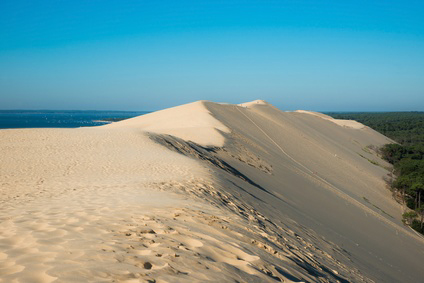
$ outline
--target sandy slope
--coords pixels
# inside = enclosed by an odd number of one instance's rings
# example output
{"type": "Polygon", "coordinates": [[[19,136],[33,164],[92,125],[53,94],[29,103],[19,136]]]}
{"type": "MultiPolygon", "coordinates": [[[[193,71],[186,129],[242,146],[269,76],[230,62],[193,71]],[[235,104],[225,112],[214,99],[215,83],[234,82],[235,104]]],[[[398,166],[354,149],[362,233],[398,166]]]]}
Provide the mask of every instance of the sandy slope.
{"type": "Polygon", "coordinates": [[[419,282],[424,273],[421,267],[424,257],[423,240],[400,223],[402,209],[391,197],[382,180],[387,165],[367,145],[381,145],[391,141],[374,131],[357,123],[336,122],[326,116],[308,112],[283,112],[263,101],[255,101],[237,106],[204,102],[196,102],[100,127],[75,129],[44,129],[0,130],[0,185],[0,282],[334,282],[419,282]]]}

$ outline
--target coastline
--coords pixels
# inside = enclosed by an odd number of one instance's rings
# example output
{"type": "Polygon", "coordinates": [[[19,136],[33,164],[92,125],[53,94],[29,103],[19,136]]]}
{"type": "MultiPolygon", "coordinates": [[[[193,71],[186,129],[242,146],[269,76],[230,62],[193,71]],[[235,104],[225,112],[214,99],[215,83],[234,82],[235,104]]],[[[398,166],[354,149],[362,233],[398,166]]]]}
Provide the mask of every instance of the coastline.
{"type": "Polygon", "coordinates": [[[40,282],[75,281],[94,282],[112,280],[119,282],[141,282],[151,280],[158,282],[184,281],[189,282],[219,281],[304,282],[379,282],[414,281],[424,275],[420,267],[424,255],[416,248],[423,245],[423,241],[402,225],[398,212],[402,209],[391,197],[382,180],[386,170],[357,155],[379,158],[371,152],[365,153],[360,150],[369,143],[378,146],[391,141],[366,127],[349,127],[309,113],[281,111],[263,101],[248,102],[241,106],[200,101],[97,127],[72,129],[33,129],[0,131],[0,148],[3,156],[0,178],[2,185],[1,204],[0,257],[5,263],[0,269],[0,282],[21,282],[34,277],[40,282]]]}

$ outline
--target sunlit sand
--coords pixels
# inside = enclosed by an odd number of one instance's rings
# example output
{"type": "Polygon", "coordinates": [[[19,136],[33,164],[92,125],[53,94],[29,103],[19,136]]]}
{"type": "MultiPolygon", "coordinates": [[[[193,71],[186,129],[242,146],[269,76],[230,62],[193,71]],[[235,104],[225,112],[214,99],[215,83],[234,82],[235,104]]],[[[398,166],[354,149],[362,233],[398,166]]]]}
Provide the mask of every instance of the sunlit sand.
{"type": "Polygon", "coordinates": [[[382,178],[388,173],[389,164],[379,158],[376,152],[363,149],[370,145],[377,147],[392,141],[358,122],[335,120],[325,115],[306,111],[283,112],[262,100],[236,105],[199,101],[99,127],[71,129],[30,129],[0,130],[0,282],[302,282],[417,282],[424,277],[424,239],[401,223],[402,207],[394,201],[382,178]]]}

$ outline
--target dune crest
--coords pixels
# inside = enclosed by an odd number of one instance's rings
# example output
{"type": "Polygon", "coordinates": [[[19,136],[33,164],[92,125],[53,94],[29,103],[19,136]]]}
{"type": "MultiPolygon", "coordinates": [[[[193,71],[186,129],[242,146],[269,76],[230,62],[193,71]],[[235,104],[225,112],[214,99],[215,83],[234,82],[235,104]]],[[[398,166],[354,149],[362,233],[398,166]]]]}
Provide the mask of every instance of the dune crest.
{"type": "Polygon", "coordinates": [[[332,122],[338,125],[354,129],[361,129],[367,127],[364,125],[354,120],[349,120],[335,119],[327,115],[321,113],[310,111],[302,110],[298,110],[295,112],[308,114],[316,116],[332,122]]]}
{"type": "Polygon", "coordinates": [[[269,105],[269,103],[268,103],[264,100],[263,100],[257,99],[259,100],[256,100],[249,102],[238,104],[239,106],[246,107],[246,108],[249,107],[260,105],[269,105]]]}
{"type": "Polygon", "coordinates": [[[205,106],[205,101],[199,101],[191,103],[155,112],[108,125],[104,127],[119,128],[136,128],[147,132],[169,134],[183,139],[192,141],[205,146],[223,146],[224,142],[224,138],[220,132],[230,132],[230,130],[212,116],[208,109],[205,106]]]}
{"type": "Polygon", "coordinates": [[[402,207],[393,200],[382,179],[388,166],[372,149],[392,141],[367,127],[345,127],[318,113],[284,112],[262,100],[236,105],[199,101],[99,127],[74,129],[34,129],[0,130],[0,149],[2,156],[0,171],[1,192],[0,197],[0,282],[111,282],[418,282],[423,276],[423,239],[403,225],[400,218],[402,207]]]}

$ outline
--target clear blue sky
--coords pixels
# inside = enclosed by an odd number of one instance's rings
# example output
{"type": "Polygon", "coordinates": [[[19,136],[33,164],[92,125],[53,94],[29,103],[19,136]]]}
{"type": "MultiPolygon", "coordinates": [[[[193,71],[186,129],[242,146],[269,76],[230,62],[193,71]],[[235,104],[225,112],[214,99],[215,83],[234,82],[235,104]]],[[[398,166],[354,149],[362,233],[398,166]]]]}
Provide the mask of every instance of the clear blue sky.
{"type": "Polygon", "coordinates": [[[179,1],[35,0],[0,0],[0,109],[97,109],[120,110],[155,110],[202,99],[220,102],[238,103],[263,98],[281,109],[295,109],[353,111],[424,110],[424,1],[345,1],[341,0],[279,1],[179,1]]]}

